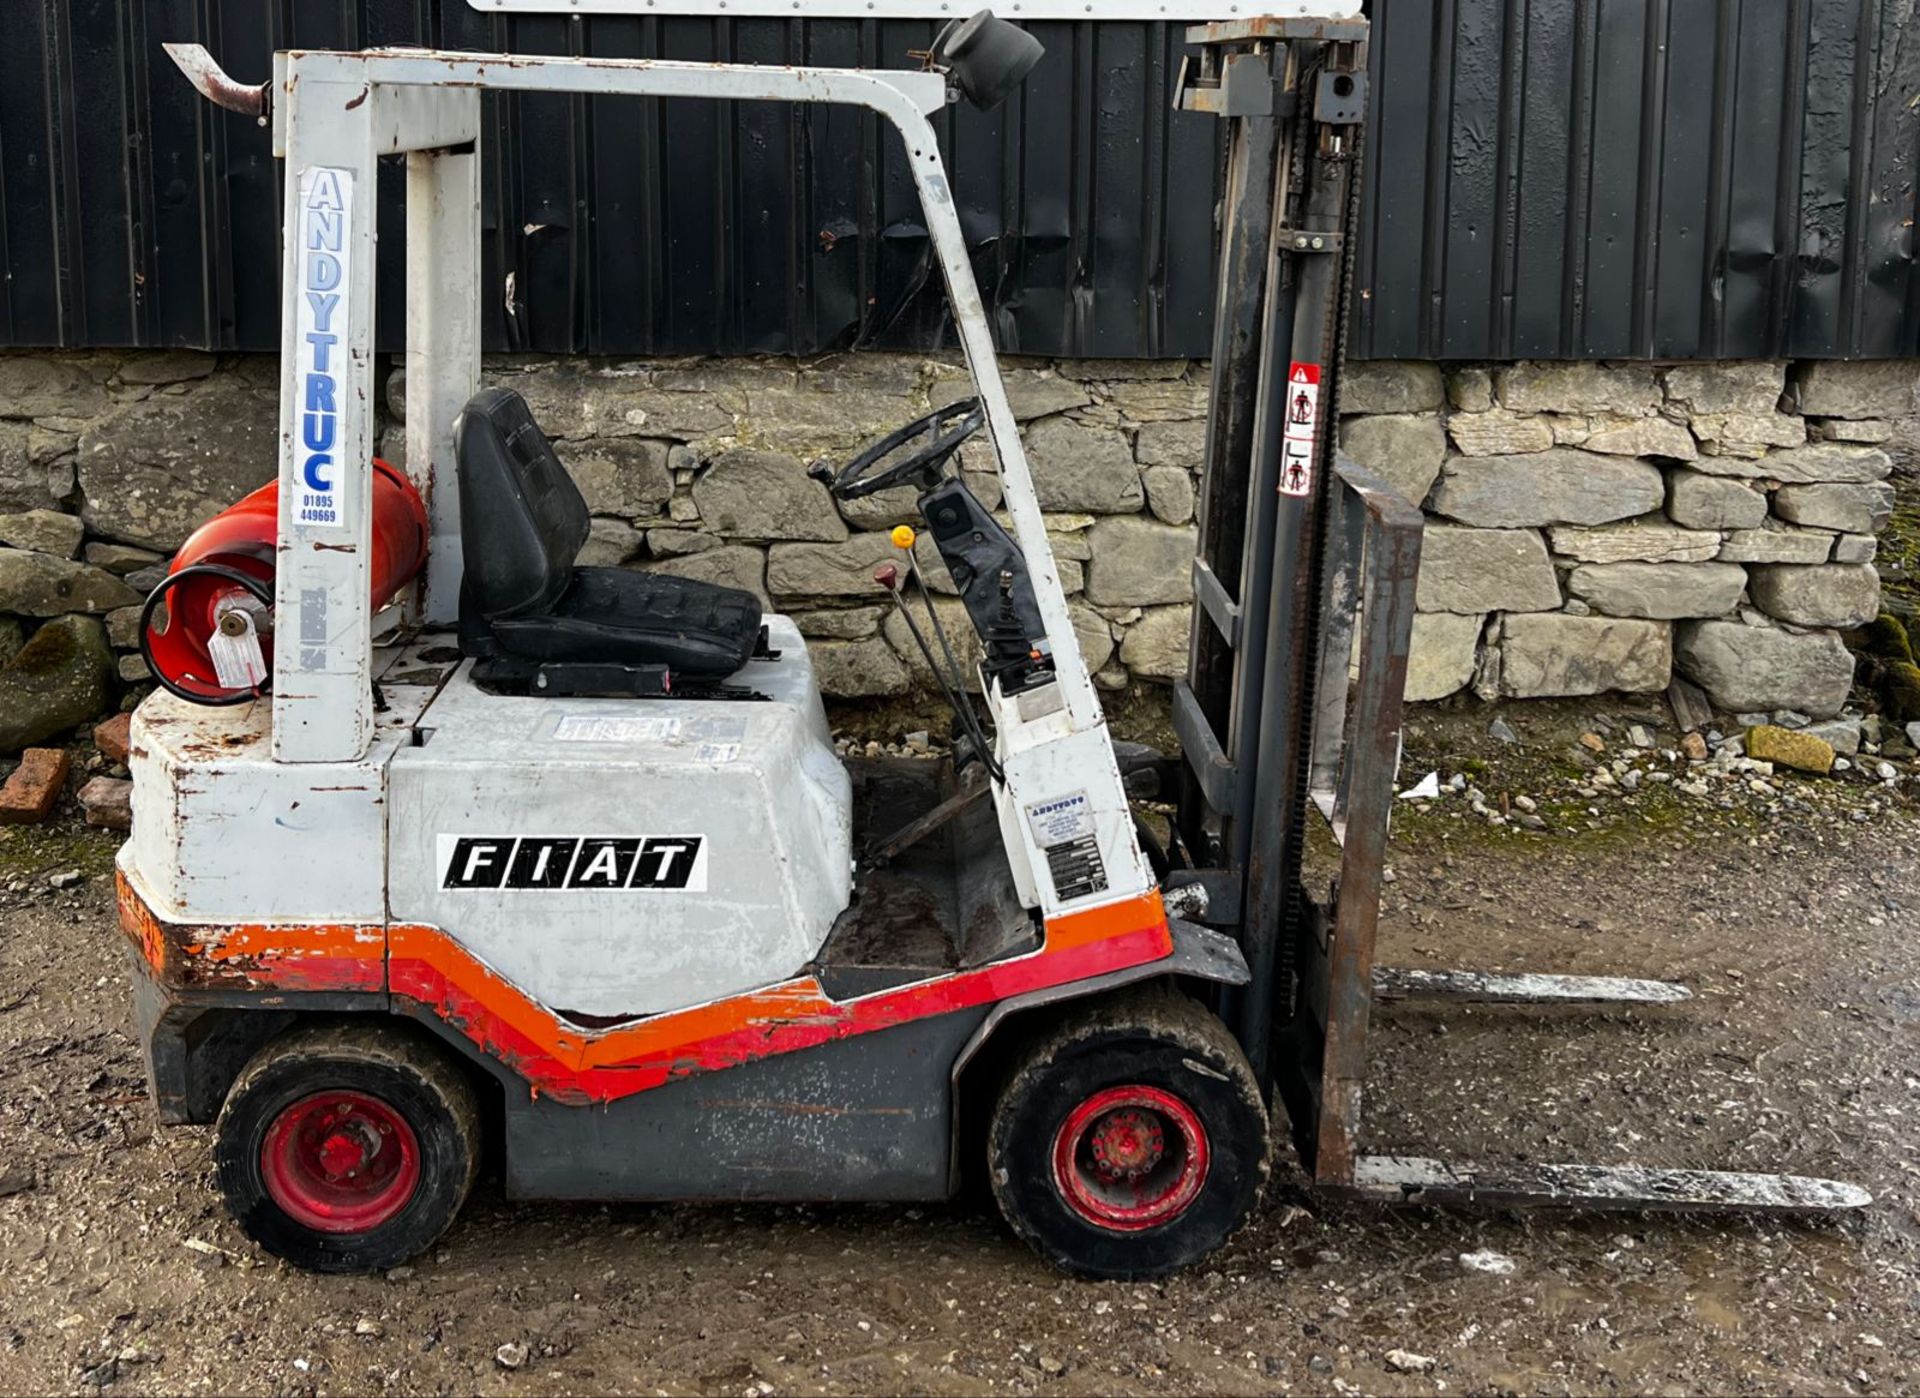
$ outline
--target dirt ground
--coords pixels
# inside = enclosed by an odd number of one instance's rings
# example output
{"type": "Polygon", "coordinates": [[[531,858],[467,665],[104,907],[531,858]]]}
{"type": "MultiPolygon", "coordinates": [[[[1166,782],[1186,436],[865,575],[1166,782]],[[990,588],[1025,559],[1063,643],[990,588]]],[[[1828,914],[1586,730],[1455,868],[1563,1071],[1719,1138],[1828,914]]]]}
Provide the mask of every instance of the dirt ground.
{"type": "Polygon", "coordinates": [[[251,1247],[219,1210],[205,1129],[155,1129],[146,1100],[108,874],[112,838],[65,829],[0,842],[0,1392],[158,1393],[934,1392],[1863,1393],[1920,1386],[1916,1145],[1920,1145],[1920,951],[1910,929],[1920,893],[1915,817],[1895,808],[1863,825],[1659,822],[1640,817],[1577,837],[1502,838],[1436,817],[1403,820],[1386,905],[1385,954],[1397,963],[1650,974],[1683,979],[1698,997],[1680,1008],[1599,1013],[1383,1008],[1368,1116],[1371,1147],[1474,1157],[1790,1169],[1859,1179],[1878,1195],[1871,1210],[1835,1223],[1378,1211],[1318,1202],[1286,1168],[1257,1220],[1208,1266],[1157,1285],[1084,1284],[1056,1275],[1013,1241],[989,1206],[808,1208],[508,1205],[488,1182],[436,1252],[382,1277],[324,1278],[293,1272],[251,1247]],[[518,1369],[496,1359],[502,1345],[526,1347],[518,1369]],[[72,870],[84,879],[56,890],[48,876],[72,870]],[[1462,1263],[1486,1252],[1497,1272],[1462,1263]]]}

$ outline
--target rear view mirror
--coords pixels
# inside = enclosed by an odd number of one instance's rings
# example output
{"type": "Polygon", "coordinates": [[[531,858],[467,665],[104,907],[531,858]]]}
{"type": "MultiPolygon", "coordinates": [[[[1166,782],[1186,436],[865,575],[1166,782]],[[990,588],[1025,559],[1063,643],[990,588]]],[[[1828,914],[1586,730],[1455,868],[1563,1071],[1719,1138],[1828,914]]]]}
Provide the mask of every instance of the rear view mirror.
{"type": "Polygon", "coordinates": [[[935,41],[930,54],[932,66],[949,72],[967,99],[980,110],[989,110],[1002,103],[1035,67],[1044,53],[1044,46],[1032,35],[983,9],[966,19],[950,22],[935,41]]]}

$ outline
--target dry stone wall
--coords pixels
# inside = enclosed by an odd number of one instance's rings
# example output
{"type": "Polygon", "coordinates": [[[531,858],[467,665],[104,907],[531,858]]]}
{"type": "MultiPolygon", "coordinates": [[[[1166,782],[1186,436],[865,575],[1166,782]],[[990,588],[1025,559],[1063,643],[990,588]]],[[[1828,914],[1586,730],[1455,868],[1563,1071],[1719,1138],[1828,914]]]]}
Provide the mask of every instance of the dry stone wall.
{"type": "MultiPolygon", "coordinates": [[[[1852,666],[1835,633],[1875,612],[1874,536],[1891,512],[1888,446],[1916,415],[1914,363],[1534,364],[1480,366],[1350,365],[1342,401],[1344,446],[1430,512],[1409,694],[1427,700],[1468,689],[1493,698],[1658,690],[1683,671],[1728,709],[1834,713],[1844,701],[1852,666]]],[[[821,358],[648,361],[490,358],[484,377],[524,392],[579,483],[595,518],[584,562],[655,569],[744,587],[799,618],[831,696],[896,696],[931,683],[922,659],[870,580],[893,524],[914,521],[910,488],[839,507],[807,472],[970,390],[956,359],[846,354],[821,358]]],[[[0,737],[13,746],[54,736],[145,681],[135,637],[139,601],[192,527],[273,475],[277,378],[271,357],[106,352],[0,354],[0,737]],[[63,617],[37,649],[24,643],[63,617]]],[[[1013,361],[1004,365],[1079,640],[1102,687],[1167,681],[1184,670],[1206,387],[1205,366],[1181,361],[1013,361]]],[[[395,369],[381,383],[381,450],[404,459],[405,377],[395,369]]],[[[990,508],[1000,503],[988,447],[976,440],[962,458],[967,478],[990,508]]],[[[921,557],[956,640],[968,635],[949,582],[929,548],[921,557]]]]}
{"type": "Polygon", "coordinates": [[[1343,395],[1343,441],[1349,453],[1425,504],[1430,517],[1421,576],[1408,697],[1428,701],[1470,688],[1487,699],[1664,690],[1676,671],[1700,684],[1719,707],[1738,712],[1788,710],[1824,717],[1840,711],[1852,681],[1853,661],[1835,633],[1867,622],[1880,608],[1875,538],[1894,508],[1889,444],[1911,444],[1920,364],[1891,361],[1867,363],[1726,362],[1674,365],[1530,362],[1482,367],[1385,362],[1350,366],[1343,395]]]}

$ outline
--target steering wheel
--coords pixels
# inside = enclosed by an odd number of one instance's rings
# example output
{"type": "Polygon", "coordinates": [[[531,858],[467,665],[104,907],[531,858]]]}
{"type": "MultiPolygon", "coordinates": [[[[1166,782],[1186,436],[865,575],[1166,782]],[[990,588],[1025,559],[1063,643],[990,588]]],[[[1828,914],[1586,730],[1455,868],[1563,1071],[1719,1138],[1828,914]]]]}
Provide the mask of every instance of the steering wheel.
{"type": "Polygon", "coordinates": [[[941,468],[967,439],[974,435],[984,424],[984,414],[977,396],[956,401],[911,422],[873,444],[836,473],[823,464],[811,474],[829,484],[832,494],[842,500],[859,499],[902,483],[913,482],[929,488],[938,482],[941,468]],[[928,440],[897,464],[875,472],[874,468],[894,452],[924,436],[928,440]]]}

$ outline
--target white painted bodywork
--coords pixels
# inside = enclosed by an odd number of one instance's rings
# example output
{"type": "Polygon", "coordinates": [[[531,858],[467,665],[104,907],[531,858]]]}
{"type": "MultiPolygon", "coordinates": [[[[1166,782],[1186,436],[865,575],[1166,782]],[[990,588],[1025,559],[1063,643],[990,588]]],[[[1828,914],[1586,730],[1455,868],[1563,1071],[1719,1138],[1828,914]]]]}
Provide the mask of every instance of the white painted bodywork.
{"type": "MultiPolygon", "coordinates": [[[[172,921],[219,923],[304,922],[380,924],[386,920],[386,768],[395,753],[412,740],[412,727],[434,693],[433,684],[381,682],[387,708],[377,717],[369,750],[357,759],[320,765],[275,762],[270,743],[271,704],[201,707],[158,690],[136,709],[129,734],[134,830],[120,854],[120,867],[156,914],[172,921]]],[[[378,651],[381,668],[426,679],[432,672],[410,666],[409,652],[392,646],[378,651]]]]}
{"type": "Polygon", "coordinates": [[[767,623],[779,660],[751,662],[740,677],[771,701],[551,699],[486,695],[459,672],[421,716],[424,744],[401,749],[391,760],[390,906],[395,921],[427,923],[453,931],[464,948],[544,1005],[598,1015],[647,1014],[713,999],[791,977],[815,955],[850,894],[851,789],[847,773],[834,751],[803,640],[788,617],[767,623]],[[703,836],[704,890],[445,889],[446,836],[703,836]]]}
{"type": "MultiPolygon", "coordinates": [[[[484,695],[458,676],[432,701],[429,688],[377,711],[371,697],[376,658],[368,569],[377,157],[407,154],[408,471],[427,499],[432,538],[425,578],[403,604],[407,621],[442,627],[455,619],[461,563],[453,420],[478,387],[480,93],[490,90],[853,104],[878,113],[902,139],[1000,469],[1006,513],[1029,570],[1057,676],[1027,696],[990,696],[1006,783],[995,795],[1023,899],[1046,917],[1134,897],[1151,888],[1093,687],[1077,644],[932,126],[949,95],[940,74],[386,50],[278,53],[268,94],[276,150],[287,161],[280,500],[271,704],[199,709],[160,693],[144,703],[135,724],[135,834],[122,863],[162,917],[234,922],[414,920],[433,923],[548,1008],[600,1015],[644,1015],[788,978],[816,954],[849,895],[851,823],[847,776],[832,752],[803,640],[784,618],[769,621],[781,662],[753,662],[735,681],[771,695],[771,702],[506,698],[484,695]],[[706,891],[470,891],[439,888],[441,835],[706,835],[706,891]],[[296,300],[313,283],[311,209],[301,199],[320,170],[352,189],[336,251],[350,271],[338,304],[337,480],[323,521],[298,517],[313,363],[300,327],[321,312],[296,300]],[[1088,822],[1082,843],[1098,855],[1099,877],[1058,889],[1044,844],[1060,840],[1060,800],[1088,822]],[[674,741],[627,735],[588,745],[552,737],[563,717],[680,718],[674,741]],[[1045,809],[1053,834],[1037,831],[1032,812],[1045,809]],[[707,740],[740,745],[719,761],[707,740]]],[[[205,91],[238,90],[199,49],[171,51],[205,91]]]]}

